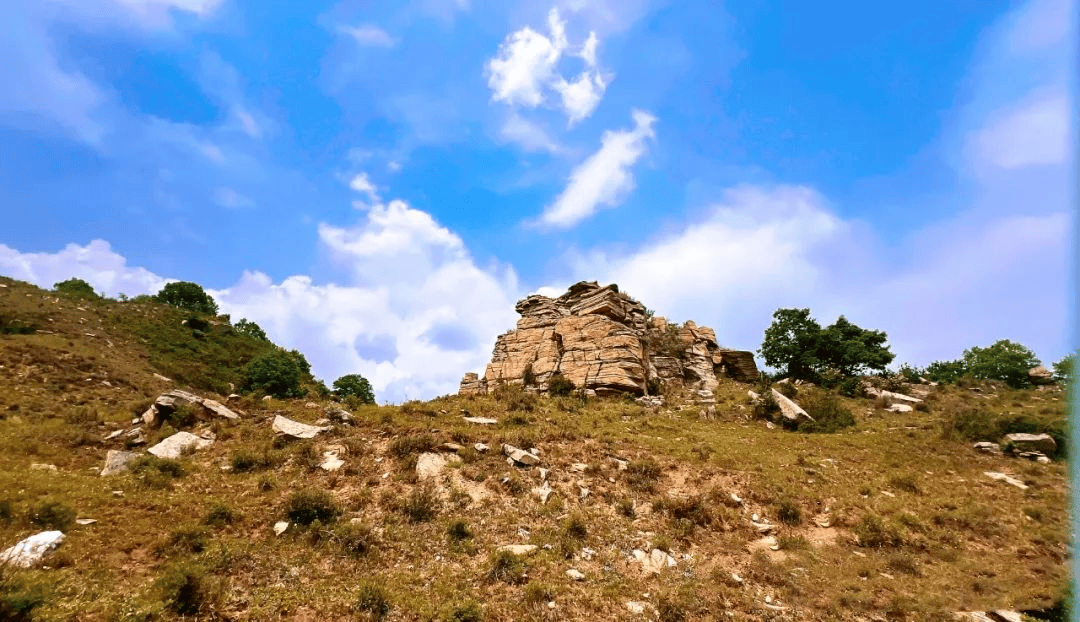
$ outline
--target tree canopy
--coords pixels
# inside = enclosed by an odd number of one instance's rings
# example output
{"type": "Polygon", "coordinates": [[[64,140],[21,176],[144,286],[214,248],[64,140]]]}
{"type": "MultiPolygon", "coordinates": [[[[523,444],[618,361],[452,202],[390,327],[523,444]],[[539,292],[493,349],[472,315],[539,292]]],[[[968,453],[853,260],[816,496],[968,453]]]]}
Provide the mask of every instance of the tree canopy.
{"type": "Polygon", "coordinates": [[[166,284],[154,297],[155,301],[177,307],[195,313],[203,313],[214,315],[218,314],[218,305],[210,295],[206,293],[200,285],[192,282],[179,281],[166,284]]]}
{"type": "Polygon", "coordinates": [[[79,296],[97,298],[98,295],[89,283],[79,278],[71,278],[54,284],[54,290],[62,293],[73,294],[79,296]]]}
{"type": "Polygon", "coordinates": [[[823,329],[811,316],[808,308],[784,308],[774,311],[772,324],[767,328],[759,351],[768,366],[780,369],[783,376],[810,381],[818,381],[822,373],[831,369],[846,377],[851,377],[868,370],[883,370],[896,356],[888,349],[886,332],[861,328],[841,316],[831,325],[823,329]]]}
{"type": "Polygon", "coordinates": [[[357,398],[362,403],[371,404],[375,404],[375,398],[373,390],[368,380],[359,374],[348,374],[339,378],[333,382],[334,394],[340,397],[347,397],[352,396],[357,398]]]}
{"type": "Polygon", "coordinates": [[[252,359],[244,368],[245,386],[250,391],[260,391],[268,395],[280,398],[300,397],[304,394],[300,384],[305,373],[298,364],[294,353],[283,350],[275,349],[252,359]]]}
{"type": "Polygon", "coordinates": [[[264,330],[255,322],[243,318],[236,322],[233,326],[234,331],[239,334],[244,335],[263,341],[270,341],[264,330]]]}

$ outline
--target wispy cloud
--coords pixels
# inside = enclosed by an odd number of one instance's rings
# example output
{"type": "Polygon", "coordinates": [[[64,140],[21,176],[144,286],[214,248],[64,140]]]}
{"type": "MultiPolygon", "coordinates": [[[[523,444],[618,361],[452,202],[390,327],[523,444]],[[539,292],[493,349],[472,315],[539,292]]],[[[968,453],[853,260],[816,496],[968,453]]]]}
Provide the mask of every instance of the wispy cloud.
{"type": "Polygon", "coordinates": [[[394,47],[397,43],[396,39],[387,32],[376,25],[370,24],[365,24],[357,26],[342,26],[341,31],[351,37],[357,44],[367,47],[378,47],[389,48],[394,47]]]}
{"type": "Polygon", "coordinates": [[[540,224],[560,228],[568,228],[591,216],[598,208],[618,205],[634,187],[634,178],[630,168],[646,153],[647,141],[655,136],[653,128],[657,118],[645,111],[635,110],[632,114],[635,125],[631,130],[606,131],[601,138],[601,147],[572,171],[567,186],[551,205],[545,209],[539,220],[540,224]]]}

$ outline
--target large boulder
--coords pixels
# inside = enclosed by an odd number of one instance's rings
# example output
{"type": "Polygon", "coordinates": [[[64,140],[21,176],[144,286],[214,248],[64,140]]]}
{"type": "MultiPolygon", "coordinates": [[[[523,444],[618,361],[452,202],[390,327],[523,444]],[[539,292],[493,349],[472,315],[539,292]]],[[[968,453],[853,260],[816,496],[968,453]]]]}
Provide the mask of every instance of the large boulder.
{"type": "Polygon", "coordinates": [[[155,426],[160,424],[162,420],[181,406],[188,406],[194,408],[201,414],[233,420],[239,420],[240,416],[235,412],[215,400],[200,397],[192,393],[177,389],[160,394],[149,408],[142,416],[143,423],[149,426],[155,426]]]}
{"type": "Polygon", "coordinates": [[[1050,370],[1042,366],[1037,366],[1030,369],[1028,373],[1028,377],[1032,384],[1039,385],[1054,384],[1054,373],[1050,370]]]}
{"type": "Polygon", "coordinates": [[[1032,451],[1041,453],[1048,456],[1054,455],[1057,449],[1056,441],[1048,434],[1011,433],[1006,435],[1003,439],[1003,444],[1008,445],[1012,445],[1019,452],[1028,452],[1032,451]]]}
{"type": "Polygon", "coordinates": [[[7,565],[18,568],[29,568],[33,566],[58,547],[64,539],[64,534],[59,531],[48,531],[35,534],[21,541],[0,553],[0,566],[7,565]]]}
{"type": "Polygon", "coordinates": [[[589,393],[599,395],[620,393],[645,394],[651,381],[674,382],[695,390],[714,390],[718,384],[717,375],[723,372],[739,380],[756,380],[757,372],[752,353],[719,349],[714,330],[688,321],[675,333],[670,331],[664,317],[648,317],[644,305],[619,291],[616,285],[601,286],[594,282],[579,282],[557,299],[535,294],[518,302],[515,308],[521,316],[515,329],[499,336],[483,376],[473,373],[465,374],[458,390],[463,395],[492,392],[502,383],[530,384],[533,390],[546,391],[551,377],[558,373],[589,393]]]}
{"type": "Polygon", "coordinates": [[[176,459],[182,456],[184,452],[190,449],[197,450],[213,444],[211,440],[205,439],[188,432],[181,431],[166,438],[146,451],[160,458],[167,459],[176,459]]]}

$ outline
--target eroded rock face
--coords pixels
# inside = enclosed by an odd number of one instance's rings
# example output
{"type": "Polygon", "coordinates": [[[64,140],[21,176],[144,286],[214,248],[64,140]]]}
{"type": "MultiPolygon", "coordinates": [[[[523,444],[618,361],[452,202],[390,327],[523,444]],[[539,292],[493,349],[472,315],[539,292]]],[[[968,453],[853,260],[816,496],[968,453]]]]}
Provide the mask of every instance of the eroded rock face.
{"type": "Polygon", "coordinates": [[[758,375],[752,353],[720,349],[713,330],[688,321],[676,330],[671,329],[663,317],[648,318],[644,305],[619,292],[617,285],[600,286],[594,282],[579,282],[557,299],[534,294],[518,302],[515,308],[521,316],[515,329],[498,336],[492,358],[482,377],[474,373],[465,374],[458,391],[463,394],[491,392],[503,382],[522,384],[541,392],[546,391],[552,375],[559,373],[579,387],[598,395],[618,393],[646,394],[651,381],[679,383],[695,390],[712,390],[717,387],[717,374],[725,374],[742,381],[754,381],[758,375]]]}

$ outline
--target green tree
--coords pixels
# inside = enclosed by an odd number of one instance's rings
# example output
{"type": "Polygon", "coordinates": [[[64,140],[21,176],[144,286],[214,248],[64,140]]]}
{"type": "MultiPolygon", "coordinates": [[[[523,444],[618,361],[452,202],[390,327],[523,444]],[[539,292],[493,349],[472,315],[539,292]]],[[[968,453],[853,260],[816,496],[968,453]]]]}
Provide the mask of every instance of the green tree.
{"type": "Polygon", "coordinates": [[[205,292],[201,286],[195,283],[183,281],[167,283],[154,297],[155,301],[173,306],[192,312],[216,315],[218,311],[218,305],[210,295],[205,292]]]}
{"type": "Polygon", "coordinates": [[[1061,382],[1068,383],[1073,377],[1077,355],[1074,353],[1066,356],[1053,364],[1056,379],[1061,382]]]}
{"type": "Polygon", "coordinates": [[[300,397],[304,394],[300,384],[304,375],[293,354],[285,350],[275,349],[252,359],[244,368],[245,388],[251,391],[260,391],[268,395],[280,398],[300,397]]]}
{"type": "Polygon", "coordinates": [[[233,328],[236,333],[254,338],[263,341],[270,341],[264,330],[259,325],[252,321],[243,318],[234,324],[233,328]]]}
{"type": "Polygon", "coordinates": [[[348,374],[339,378],[333,382],[334,394],[340,397],[356,396],[362,403],[371,404],[375,404],[375,398],[373,390],[368,380],[359,374],[348,374]]]}
{"type": "Polygon", "coordinates": [[[963,352],[962,362],[967,374],[979,379],[999,380],[1014,388],[1023,388],[1030,384],[1028,372],[1031,368],[1040,365],[1040,361],[1031,350],[1020,344],[1003,338],[987,348],[973,347],[963,352]]]}
{"type": "Polygon", "coordinates": [[[814,380],[821,365],[817,357],[818,344],[822,328],[810,315],[809,309],[783,308],[774,311],[772,324],[766,329],[761,347],[758,351],[768,366],[781,370],[781,375],[798,379],[814,380]]]}
{"type": "Polygon", "coordinates": [[[84,297],[97,298],[98,296],[92,286],[87,282],[81,279],[75,278],[70,279],[56,283],[53,289],[58,292],[84,297]]]}
{"type": "Polygon", "coordinates": [[[823,329],[810,315],[809,309],[785,308],[774,311],[772,324],[766,329],[760,352],[767,365],[781,370],[783,376],[810,381],[818,381],[825,370],[832,369],[843,377],[851,377],[868,370],[883,370],[895,357],[887,345],[887,336],[885,332],[860,328],[841,315],[835,323],[823,329]]]}
{"type": "Polygon", "coordinates": [[[956,361],[935,361],[929,364],[924,371],[925,376],[932,381],[942,383],[955,383],[968,372],[963,361],[956,361]]]}

